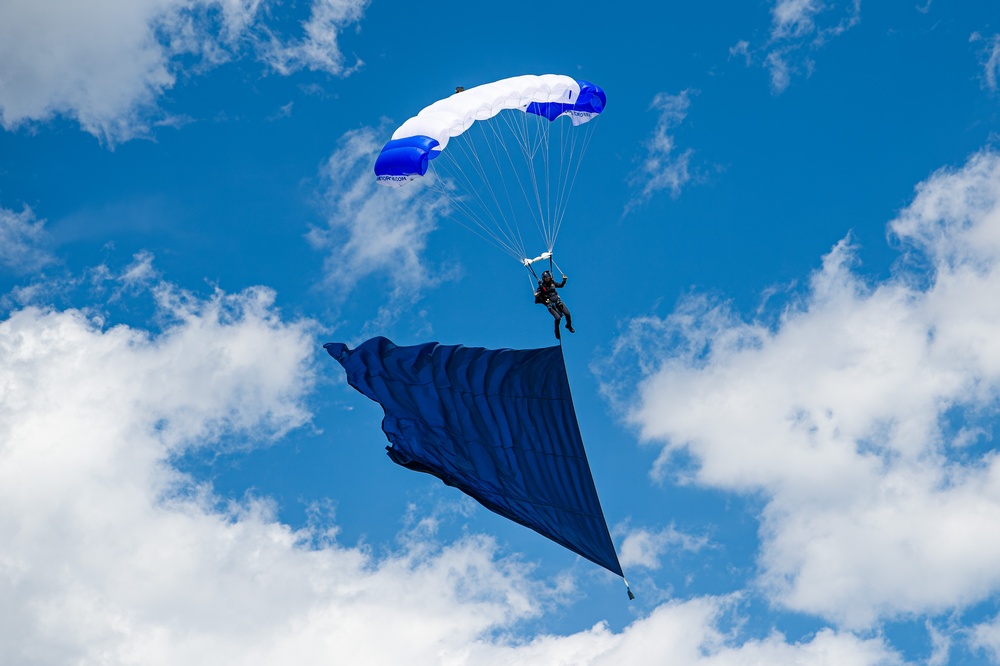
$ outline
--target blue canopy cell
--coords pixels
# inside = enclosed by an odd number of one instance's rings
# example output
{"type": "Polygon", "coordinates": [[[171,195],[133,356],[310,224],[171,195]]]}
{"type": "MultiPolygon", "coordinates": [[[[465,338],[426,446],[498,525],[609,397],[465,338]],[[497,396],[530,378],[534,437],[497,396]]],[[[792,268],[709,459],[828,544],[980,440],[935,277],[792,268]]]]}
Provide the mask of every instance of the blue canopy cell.
{"type": "Polygon", "coordinates": [[[341,343],[328,343],[324,348],[342,364],[352,387],[381,405],[386,413],[381,425],[389,441],[388,454],[393,461],[409,469],[426,472],[463,491],[494,512],[522,524],[621,577],[622,571],[602,512],[573,405],[561,347],[525,350],[472,348],[431,343],[401,347],[382,337],[376,337],[351,350],[341,343]]]}

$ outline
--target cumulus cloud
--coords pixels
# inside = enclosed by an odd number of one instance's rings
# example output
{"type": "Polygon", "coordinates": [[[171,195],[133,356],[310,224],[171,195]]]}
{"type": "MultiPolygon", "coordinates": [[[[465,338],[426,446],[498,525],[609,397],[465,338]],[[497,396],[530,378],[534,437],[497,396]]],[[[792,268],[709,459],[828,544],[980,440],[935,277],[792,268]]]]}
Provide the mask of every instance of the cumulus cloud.
{"type": "Polygon", "coordinates": [[[327,253],[326,280],[344,297],[360,282],[374,276],[389,282],[392,300],[397,303],[404,299],[411,299],[436,280],[423,257],[427,236],[435,229],[437,216],[444,212],[444,204],[436,199],[422,195],[422,186],[419,182],[400,189],[391,189],[377,185],[370,169],[382,145],[374,128],[364,128],[345,133],[323,170],[327,227],[313,229],[307,236],[314,247],[327,253]]]}
{"type": "MultiPolygon", "coordinates": [[[[523,562],[501,558],[492,540],[475,534],[441,545],[419,528],[379,557],[368,548],[339,545],[335,525],[323,524],[295,531],[280,522],[266,497],[226,503],[170,464],[179,452],[235,439],[250,443],[274,438],[309,421],[304,402],[314,384],[312,323],[283,320],[273,305],[274,293],[260,288],[202,299],[160,282],[155,288],[162,323],[157,334],[127,326],[104,327],[78,310],[21,308],[0,321],[0,638],[0,662],[30,666],[72,663],[245,665],[287,663],[410,664],[619,664],[667,660],[679,664],[800,663],[863,664],[892,663],[896,656],[880,641],[824,630],[804,642],[791,643],[777,633],[762,639],[741,639],[728,630],[738,610],[735,598],[703,598],[665,604],[617,634],[602,623],[578,633],[515,639],[510,632],[556,599],[556,590],[529,578],[523,562]]],[[[139,256],[129,273],[150,274],[139,256]]]]}
{"type": "Polygon", "coordinates": [[[663,479],[673,474],[674,453],[684,451],[697,463],[694,471],[684,468],[682,480],[734,492],[761,494],[767,501],[761,519],[760,587],[774,603],[852,627],[868,627],[885,619],[965,608],[1000,591],[1000,461],[988,442],[1000,403],[1000,188],[1000,154],[984,150],[959,169],[943,169],[919,185],[913,202],[889,225],[904,254],[894,278],[873,284],[857,273],[858,251],[846,238],[826,256],[800,300],[787,307],[776,322],[744,321],[725,304],[694,296],[666,318],[647,317],[633,321],[615,350],[618,367],[634,356],[640,376],[637,407],[625,411],[646,442],[662,448],[653,474],[663,479]]]}
{"type": "Polygon", "coordinates": [[[768,41],[759,47],[752,49],[748,40],[742,40],[730,49],[730,56],[743,55],[748,66],[758,60],[770,74],[772,91],[776,94],[783,92],[790,84],[794,75],[803,74],[810,75],[815,65],[811,55],[830,40],[858,24],[860,20],[860,0],[849,0],[845,2],[822,2],[818,0],[775,0],[771,10],[771,29],[768,41]]]}
{"type": "Polygon", "coordinates": [[[903,663],[898,654],[887,648],[880,639],[864,639],[826,629],[817,633],[808,641],[790,643],[777,631],[764,639],[739,640],[721,627],[732,620],[733,598],[699,598],[692,601],[663,604],[646,617],[636,621],[616,635],[601,623],[588,631],[568,636],[544,636],[515,647],[479,646],[470,652],[470,659],[456,663],[483,664],[557,664],[589,666],[611,666],[621,664],[675,664],[687,666],[736,666],[740,664],[825,664],[841,666],[903,663]]]}
{"type": "Polygon", "coordinates": [[[55,258],[45,249],[47,234],[44,229],[44,220],[37,219],[31,209],[26,207],[19,213],[0,207],[0,264],[17,273],[29,273],[53,262],[55,258]]]}
{"type": "Polygon", "coordinates": [[[107,1],[95,3],[79,3],[63,0],[44,2],[17,0],[0,5],[0,122],[9,130],[30,121],[43,121],[61,113],[76,119],[83,129],[112,144],[147,132],[158,95],[175,84],[178,69],[172,61],[181,54],[192,54],[210,60],[219,60],[227,40],[234,40],[251,19],[258,3],[172,0],[107,1]],[[221,20],[221,31],[209,18],[209,14],[221,20]]]}
{"type": "Polygon", "coordinates": [[[679,126],[686,117],[690,106],[690,97],[693,92],[686,89],[676,96],[661,92],[655,96],[649,108],[658,112],[657,122],[652,137],[645,142],[646,151],[638,169],[630,175],[629,182],[637,192],[626,206],[626,214],[632,209],[648,200],[657,191],[668,189],[674,197],[678,196],[683,186],[691,180],[692,176],[689,165],[693,150],[689,149],[678,152],[675,140],[671,132],[679,126]]]}
{"type": "Polygon", "coordinates": [[[337,43],[337,27],[358,20],[367,0],[315,0],[310,21],[305,24],[306,40],[287,47],[261,24],[261,0],[106,0],[84,3],[67,0],[11,0],[0,4],[0,125],[8,130],[61,115],[77,120],[82,128],[111,145],[148,134],[155,125],[177,123],[157,107],[163,93],[173,87],[183,73],[195,74],[239,56],[247,49],[256,50],[259,56],[284,74],[294,70],[291,61],[338,74],[347,74],[337,43]],[[279,58],[273,54],[286,52],[292,55],[279,58]]]}
{"type": "Polygon", "coordinates": [[[189,447],[209,445],[226,434],[250,441],[277,436],[309,420],[302,403],[314,381],[310,359],[316,352],[309,322],[283,322],[273,309],[271,292],[260,289],[203,300],[163,285],[157,289],[163,316],[170,322],[159,335],[123,326],[105,330],[78,311],[20,310],[0,324],[0,533],[4,546],[0,559],[0,662],[42,664],[81,662],[164,664],[262,664],[337,661],[344,663],[436,663],[440,650],[465,643],[489,627],[534,612],[521,576],[493,556],[495,545],[480,536],[435,548],[419,540],[380,560],[363,549],[339,547],[322,529],[293,531],[276,520],[266,499],[226,505],[169,465],[173,456],[189,447]],[[377,640],[390,627],[395,640],[377,640]]]}

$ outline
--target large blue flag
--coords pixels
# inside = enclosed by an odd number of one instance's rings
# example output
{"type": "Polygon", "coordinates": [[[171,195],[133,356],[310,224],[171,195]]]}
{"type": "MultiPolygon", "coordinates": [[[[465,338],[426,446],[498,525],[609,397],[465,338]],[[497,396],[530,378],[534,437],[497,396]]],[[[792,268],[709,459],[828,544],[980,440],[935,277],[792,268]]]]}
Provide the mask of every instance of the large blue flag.
{"type": "Polygon", "coordinates": [[[376,337],[351,350],[339,342],[324,345],[330,354],[342,364],[353,387],[382,406],[386,414],[381,425],[391,445],[386,448],[392,461],[410,469],[429,473],[468,494],[490,510],[530,528],[616,574],[623,574],[602,512],[574,410],[561,347],[527,350],[469,348],[432,343],[401,347],[382,337],[376,337]]]}

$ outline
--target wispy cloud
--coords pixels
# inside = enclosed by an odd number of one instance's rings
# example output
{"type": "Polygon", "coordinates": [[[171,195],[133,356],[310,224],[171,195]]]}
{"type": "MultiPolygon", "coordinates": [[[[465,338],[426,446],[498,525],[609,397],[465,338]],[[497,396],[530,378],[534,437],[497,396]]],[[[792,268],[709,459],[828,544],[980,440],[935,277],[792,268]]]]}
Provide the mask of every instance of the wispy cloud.
{"type": "Polygon", "coordinates": [[[344,28],[359,22],[370,0],[314,0],[309,20],[303,26],[305,38],[289,43],[283,43],[272,36],[264,53],[265,60],[278,72],[286,74],[302,69],[325,72],[338,76],[346,76],[360,68],[364,63],[359,59],[351,66],[345,65],[345,58],[339,47],[339,34],[344,28]]]}
{"type": "Polygon", "coordinates": [[[36,218],[32,210],[26,207],[19,213],[0,207],[0,264],[15,273],[29,273],[53,262],[54,258],[46,248],[48,237],[44,227],[45,222],[36,218]]]}
{"type": "Polygon", "coordinates": [[[976,32],[970,36],[970,42],[974,43],[979,42],[983,42],[983,46],[980,52],[981,62],[983,68],[982,81],[985,88],[996,93],[998,89],[998,75],[1000,75],[1000,34],[994,34],[991,39],[983,37],[980,33],[976,32]]]}
{"type": "Polygon", "coordinates": [[[347,131],[323,168],[324,200],[327,223],[326,227],[313,229],[308,235],[309,242],[316,248],[327,253],[325,264],[325,279],[343,299],[361,282],[371,282],[388,291],[390,299],[381,316],[387,325],[400,304],[415,299],[427,287],[439,281],[424,256],[428,235],[436,228],[438,216],[444,209],[444,203],[423,194],[421,183],[414,183],[399,189],[390,189],[377,185],[371,168],[382,145],[374,128],[347,131]]]}
{"type": "Polygon", "coordinates": [[[831,39],[845,32],[860,22],[860,0],[848,0],[844,2],[824,2],[820,0],[774,0],[771,12],[771,26],[769,39],[763,45],[754,48],[748,40],[741,40],[730,49],[730,56],[743,55],[748,67],[758,61],[769,72],[772,92],[779,94],[789,87],[795,75],[810,75],[814,68],[813,54],[831,39]]]}
{"type": "Polygon", "coordinates": [[[294,104],[294,102],[288,102],[288,103],[279,107],[278,111],[271,115],[266,119],[269,121],[276,121],[282,119],[291,117],[294,104]]]}
{"type": "Polygon", "coordinates": [[[949,663],[949,659],[952,643],[952,639],[950,635],[940,630],[929,621],[925,623],[925,627],[929,635],[932,647],[931,654],[927,661],[927,666],[944,666],[949,663]]]}
{"type": "Polygon", "coordinates": [[[1000,663],[1000,615],[989,621],[981,623],[975,626],[972,632],[971,642],[974,647],[988,654],[994,663],[1000,663]]]}
{"type": "Polygon", "coordinates": [[[815,17],[824,9],[824,4],[819,0],[776,0],[772,12],[772,40],[801,38],[816,33],[815,17]]]}
{"type": "Polygon", "coordinates": [[[627,531],[619,549],[619,559],[623,568],[627,570],[631,567],[641,567],[649,569],[657,569],[661,566],[660,559],[669,549],[674,548],[692,552],[696,552],[708,545],[708,537],[695,537],[681,532],[672,526],[659,530],[653,531],[641,528],[627,531]]]}
{"type": "Polygon", "coordinates": [[[102,264],[89,270],[87,275],[89,286],[95,295],[99,295],[106,303],[120,302],[124,297],[138,295],[151,290],[161,280],[161,274],[154,266],[154,255],[150,252],[144,250],[132,255],[132,261],[116,273],[109,268],[106,264],[102,264]],[[106,288],[110,284],[110,293],[106,288]]]}
{"type": "Polygon", "coordinates": [[[690,161],[693,149],[678,150],[672,132],[687,118],[691,95],[696,93],[690,90],[685,90],[675,96],[661,92],[655,96],[649,108],[658,114],[656,126],[651,137],[645,143],[645,153],[641,160],[640,165],[629,177],[629,183],[636,192],[626,206],[625,213],[648,201],[653,194],[662,190],[669,190],[674,197],[678,196],[683,186],[691,180],[690,161]]]}
{"type": "Polygon", "coordinates": [[[697,462],[693,482],[732,492],[761,494],[768,499],[761,517],[760,585],[775,603],[852,627],[868,627],[882,620],[965,608],[1000,591],[1000,540],[990,526],[1000,519],[1000,461],[983,442],[969,442],[969,432],[990,433],[1000,396],[1000,221],[1000,154],[988,151],[973,156],[961,169],[941,170],[919,185],[915,199],[889,226],[905,253],[896,277],[875,284],[855,272],[859,251],[847,240],[838,243],[812,277],[808,291],[773,323],[743,320],[724,303],[694,297],[670,317],[637,319],[622,338],[614,358],[615,367],[637,367],[639,392],[626,414],[648,443],[662,448],[654,472],[661,480],[672,475],[673,453],[683,450],[697,462]]]}

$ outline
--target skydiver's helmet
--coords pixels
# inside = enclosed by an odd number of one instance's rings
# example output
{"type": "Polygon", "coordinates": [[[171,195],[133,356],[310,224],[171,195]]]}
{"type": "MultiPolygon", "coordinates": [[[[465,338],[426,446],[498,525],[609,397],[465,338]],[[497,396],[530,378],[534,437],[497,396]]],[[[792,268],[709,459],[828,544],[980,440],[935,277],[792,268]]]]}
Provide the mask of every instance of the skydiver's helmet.
{"type": "Polygon", "coordinates": [[[553,277],[550,271],[547,270],[542,273],[542,280],[543,282],[547,282],[554,281],[553,277]]]}

